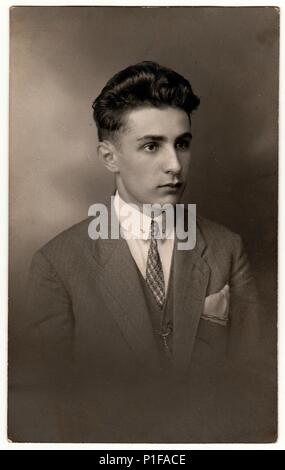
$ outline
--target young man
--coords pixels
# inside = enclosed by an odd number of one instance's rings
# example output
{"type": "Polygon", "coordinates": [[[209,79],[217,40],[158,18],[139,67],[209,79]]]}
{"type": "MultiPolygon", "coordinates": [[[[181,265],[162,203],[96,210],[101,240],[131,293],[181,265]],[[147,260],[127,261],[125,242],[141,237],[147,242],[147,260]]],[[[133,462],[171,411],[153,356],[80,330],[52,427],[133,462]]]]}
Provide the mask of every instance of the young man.
{"type": "Polygon", "coordinates": [[[55,440],[118,441],[179,441],[227,440],[226,431],[214,432],[212,412],[222,404],[229,409],[229,397],[236,386],[231,380],[218,389],[221,382],[230,371],[246,376],[254,363],[259,331],[259,316],[255,287],[240,237],[223,227],[200,217],[186,221],[185,227],[195,227],[196,243],[189,249],[178,250],[176,231],[178,218],[165,225],[165,212],[146,213],[144,204],[176,208],[186,184],[191,158],[191,114],[200,104],[187,80],[175,72],[152,62],[142,62],[119,72],[109,81],[93,104],[99,139],[98,150],[101,161],[115,176],[116,192],[108,209],[109,223],[114,224],[113,214],[121,227],[118,238],[111,238],[112,226],[107,227],[108,236],[103,238],[92,237],[92,217],[63,232],[37,252],[32,263],[28,294],[28,312],[35,334],[36,349],[46,362],[39,368],[48,370],[49,379],[43,378],[44,389],[52,390],[51,408],[57,409],[53,431],[55,440]],[[58,421],[66,423],[71,416],[73,425],[59,427],[58,421]],[[128,213],[130,224],[123,224],[122,213],[128,213]],[[68,401],[68,411],[62,411],[68,401]]]}

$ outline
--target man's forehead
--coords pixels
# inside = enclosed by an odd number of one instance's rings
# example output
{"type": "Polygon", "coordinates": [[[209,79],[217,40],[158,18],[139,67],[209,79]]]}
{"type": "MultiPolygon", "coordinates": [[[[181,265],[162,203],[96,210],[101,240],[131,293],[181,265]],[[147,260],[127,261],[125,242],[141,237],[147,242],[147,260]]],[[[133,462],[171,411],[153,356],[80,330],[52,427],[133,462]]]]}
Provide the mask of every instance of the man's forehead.
{"type": "Polygon", "coordinates": [[[124,131],[133,136],[140,138],[146,135],[164,135],[173,136],[190,132],[190,122],[189,117],[185,111],[179,108],[171,107],[166,107],[160,108],[149,106],[137,108],[127,112],[124,117],[124,131]]]}

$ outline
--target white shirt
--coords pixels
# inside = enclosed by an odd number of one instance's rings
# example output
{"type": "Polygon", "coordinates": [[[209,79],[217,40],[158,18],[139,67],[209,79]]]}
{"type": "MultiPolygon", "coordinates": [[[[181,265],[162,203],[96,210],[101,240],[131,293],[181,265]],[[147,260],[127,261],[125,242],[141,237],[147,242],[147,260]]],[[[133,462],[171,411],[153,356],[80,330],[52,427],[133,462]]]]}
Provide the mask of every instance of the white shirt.
{"type": "MultiPolygon", "coordinates": [[[[151,217],[128,204],[120,197],[117,190],[114,199],[114,204],[115,212],[120,224],[122,236],[125,238],[132,256],[143,277],[146,278],[146,269],[149,246],[150,246],[150,237],[151,217]]],[[[168,225],[164,230],[164,222],[161,214],[154,218],[158,225],[161,234],[161,238],[157,239],[157,244],[163,270],[165,286],[165,292],[167,292],[169,281],[174,243],[174,224],[168,225]]]]}

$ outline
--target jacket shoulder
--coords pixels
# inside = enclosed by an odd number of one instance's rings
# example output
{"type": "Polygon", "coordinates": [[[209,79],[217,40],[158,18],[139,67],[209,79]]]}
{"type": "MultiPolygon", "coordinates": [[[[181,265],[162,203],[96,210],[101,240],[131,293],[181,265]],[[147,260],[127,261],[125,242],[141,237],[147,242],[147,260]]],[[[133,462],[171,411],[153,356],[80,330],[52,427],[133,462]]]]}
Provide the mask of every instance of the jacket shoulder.
{"type": "Polygon", "coordinates": [[[241,236],[235,232],[223,225],[206,218],[199,215],[197,218],[197,225],[207,245],[213,247],[217,249],[228,250],[235,250],[242,245],[241,236]]]}
{"type": "Polygon", "coordinates": [[[49,241],[38,250],[40,253],[50,261],[57,260],[63,258],[74,257],[77,253],[79,254],[88,247],[91,241],[88,234],[88,227],[93,218],[89,217],[73,225],[65,230],[61,232],[49,241]]]}
{"type": "MultiPolygon", "coordinates": [[[[249,261],[243,245],[242,239],[240,235],[226,227],[203,217],[197,217],[197,224],[199,228],[206,245],[206,253],[207,261],[212,267],[213,271],[220,274],[227,273],[228,282],[231,287],[240,287],[247,284],[253,280],[249,261]]],[[[252,287],[251,293],[247,295],[255,295],[255,287],[252,287]]]]}

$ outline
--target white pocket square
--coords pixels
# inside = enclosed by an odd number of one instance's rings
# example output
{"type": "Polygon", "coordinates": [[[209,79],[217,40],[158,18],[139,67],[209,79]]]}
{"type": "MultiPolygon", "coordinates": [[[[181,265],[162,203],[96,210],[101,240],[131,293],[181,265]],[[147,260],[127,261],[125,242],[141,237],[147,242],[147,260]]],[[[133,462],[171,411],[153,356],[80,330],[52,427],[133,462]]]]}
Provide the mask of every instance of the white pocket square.
{"type": "Polygon", "coordinates": [[[204,307],[203,313],[201,318],[205,320],[220,324],[221,325],[226,326],[228,320],[229,312],[230,289],[227,283],[219,292],[210,295],[206,297],[204,307]]]}

